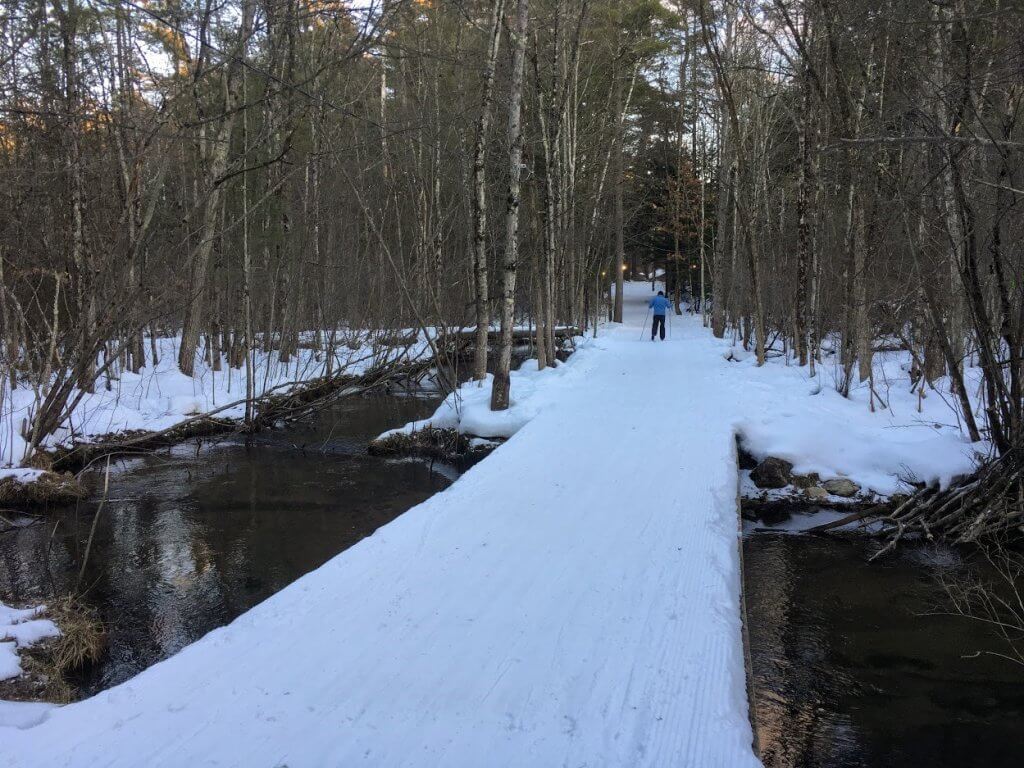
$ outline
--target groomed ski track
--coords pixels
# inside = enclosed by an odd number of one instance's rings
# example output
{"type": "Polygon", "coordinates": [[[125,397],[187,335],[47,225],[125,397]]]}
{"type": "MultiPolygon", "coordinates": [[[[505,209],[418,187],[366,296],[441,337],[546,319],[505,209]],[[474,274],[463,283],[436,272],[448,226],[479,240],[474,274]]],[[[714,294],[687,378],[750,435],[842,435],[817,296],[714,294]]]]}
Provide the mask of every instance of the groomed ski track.
{"type": "Polygon", "coordinates": [[[609,327],[565,364],[542,411],[511,440],[451,486],[234,621],[130,681],[85,701],[52,711],[41,723],[24,730],[0,728],[0,764],[7,766],[225,766],[302,768],[308,766],[567,766],[693,766],[701,768],[757,766],[748,717],[741,623],[734,415],[704,404],[728,402],[729,373],[718,342],[692,317],[674,317],[670,341],[653,343],[642,329],[650,285],[628,287],[625,325],[609,327]]]}

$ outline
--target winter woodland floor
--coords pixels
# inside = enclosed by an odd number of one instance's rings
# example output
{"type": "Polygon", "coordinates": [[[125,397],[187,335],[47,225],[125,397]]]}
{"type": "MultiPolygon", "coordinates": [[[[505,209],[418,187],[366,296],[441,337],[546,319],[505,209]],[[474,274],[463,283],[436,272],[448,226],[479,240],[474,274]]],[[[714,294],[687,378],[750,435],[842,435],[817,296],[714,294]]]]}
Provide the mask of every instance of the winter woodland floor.
{"type": "MultiPolygon", "coordinates": [[[[883,493],[891,491],[900,466],[922,477],[943,477],[969,465],[969,455],[955,431],[913,415],[872,414],[781,365],[758,369],[723,358],[728,343],[711,337],[695,317],[674,318],[669,342],[652,343],[642,325],[650,286],[629,287],[626,324],[608,329],[557,369],[513,379],[514,407],[495,431],[517,434],[454,484],[236,620],[121,686],[63,709],[34,710],[17,728],[0,728],[0,759],[11,766],[475,766],[757,766],[748,716],[741,620],[735,434],[741,430],[759,452],[791,457],[801,470],[850,475],[883,493]]],[[[487,423],[468,388],[459,411],[486,432],[487,423]]]]}

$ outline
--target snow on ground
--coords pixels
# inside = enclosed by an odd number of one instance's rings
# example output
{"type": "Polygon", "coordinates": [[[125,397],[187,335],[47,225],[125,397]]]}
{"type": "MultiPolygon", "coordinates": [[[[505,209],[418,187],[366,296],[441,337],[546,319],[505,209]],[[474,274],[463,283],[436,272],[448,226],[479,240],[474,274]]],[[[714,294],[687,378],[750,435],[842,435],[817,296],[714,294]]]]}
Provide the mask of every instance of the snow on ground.
{"type": "Polygon", "coordinates": [[[0,728],[16,728],[21,729],[31,727],[40,723],[55,706],[51,704],[32,702],[16,702],[0,701],[0,728]]]}
{"type": "Polygon", "coordinates": [[[45,473],[43,470],[24,467],[6,467],[0,466],[0,480],[4,480],[10,478],[19,483],[32,483],[45,473]]]}
{"type": "MultiPolygon", "coordinates": [[[[462,433],[485,438],[508,438],[517,432],[553,401],[557,388],[551,386],[570,370],[563,364],[539,370],[536,358],[523,361],[518,369],[511,372],[510,406],[506,411],[490,411],[490,403],[493,375],[488,373],[485,382],[468,381],[447,397],[432,416],[383,433],[380,439],[396,433],[408,433],[428,427],[443,429],[457,428],[462,433]]],[[[587,345],[587,339],[578,338],[577,356],[587,345]]]]}
{"type": "Polygon", "coordinates": [[[777,455],[824,477],[843,474],[880,492],[895,488],[902,467],[922,478],[949,476],[970,466],[970,449],[931,401],[920,417],[894,383],[885,392],[890,408],[871,414],[861,393],[846,402],[793,366],[726,360],[730,342],[713,338],[695,317],[673,318],[670,343],[652,343],[642,325],[649,285],[630,285],[627,296],[627,323],[587,342],[566,364],[542,373],[523,365],[513,381],[513,412],[495,419],[481,411],[490,389],[467,387],[437,415],[467,432],[515,436],[449,487],[240,617],[134,679],[80,703],[42,713],[33,728],[0,730],[0,761],[11,766],[395,766],[753,766],[741,629],[735,433],[756,453],[777,455]]]}
{"type": "MultiPolygon", "coordinates": [[[[246,383],[244,369],[230,369],[225,362],[221,371],[215,371],[201,356],[197,357],[195,377],[184,376],[177,368],[178,338],[157,338],[158,362],[154,367],[148,338],[145,344],[148,364],[138,375],[126,370],[108,383],[102,377],[93,393],[87,394],[72,413],[68,422],[45,443],[51,448],[75,440],[86,440],[113,433],[135,430],[159,431],[173,426],[194,416],[215,411],[220,418],[243,418],[246,383]]],[[[254,356],[254,383],[256,396],[271,392],[285,393],[290,383],[307,381],[326,375],[326,356],[318,351],[300,347],[287,365],[278,361],[278,352],[257,352],[254,356]]],[[[5,388],[0,399],[0,468],[16,467],[24,458],[26,444],[21,434],[21,426],[33,413],[35,395],[29,386],[20,386],[12,392],[5,380],[0,385],[5,388]]],[[[412,361],[429,352],[429,346],[422,333],[407,351],[404,347],[375,347],[371,338],[365,334],[353,341],[354,350],[339,341],[332,371],[359,374],[387,359],[397,359],[404,354],[412,361]]]]}
{"type": "Polygon", "coordinates": [[[132,680],[85,701],[52,711],[36,727],[0,731],[0,762],[15,767],[40,766],[455,766],[689,766],[733,768],[759,765],[751,750],[741,630],[736,469],[732,411],[702,406],[729,389],[729,365],[703,366],[716,347],[698,325],[678,325],[673,344],[639,342],[646,292],[630,288],[629,323],[594,340],[545,378],[543,405],[516,435],[452,485],[232,622],[132,680]]]}
{"type": "Polygon", "coordinates": [[[823,480],[844,476],[883,496],[908,489],[903,480],[948,483],[954,476],[972,471],[976,451],[987,446],[972,446],[959,429],[947,390],[929,391],[919,414],[917,394],[910,391],[906,355],[894,353],[879,354],[875,370],[876,387],[886,407],[880,407],[876,398],[876,413],[869,410],[869,389],[866,383],[854,388],[848,400],[835,390],[832,366],[825,365],[817,380],[809,378],[808,371],[775,358],[759,369],[753,356],[729,364],[742,389],[738,394],[742,401],[731,406],[743,414],[736,426],[745,447],[758,458],[773,456],[793,462],[796,474],[818,473],[823,480]]]}
{"type": "MultiPolygon", "coordinates": [[[[214,371],[202,355],[197,355],[195,377],[184,376],[176,366],[180,337],[156,339],[158,361],[154,367],[149,338],[144,344],[148,363],[138,375],[126,370],[113,375],[109,381],[102,376],[94,393],[87,394],[72,413],[66,424],[43,444],[52,448],[75,440],[84,441],[115,433],[137,430],[158,431],[167,429],[198,415],[213,413],[219,418],[240,419],[244,416],[245,369],[230,369],[224,357],[222,371],[214,371]]],[[[387,361],[420,361],[432,354],[427,334],[436,338],[436,329],[405,329],[376,333],[341,332],[335,349],[332,371],[359,375],[387,361]],[[414,339],[410,345],[383,346],[378,342],[389,335],[395,340],[414,339]]],[[[18,466],[24,459],[26,443],[21,434],[22,424],[30,422],[37,396],[25,383],[12,392],[5,378],[0,384],[0,479],[10,476],[27,483],[36,478],[18,466]]],[[[285,393],[292,384],[309,381],[326,375],[326,354],[307,348],[314,340],[311,333],[302,334],[303,345],[286,365],[280,362],[278,351],[254,353],[254,386],[256,397],[269,393],[285,393]]],[[[516,330],[525,330],[529,326],[517,326],[516,330]]]]}
{"type": "MultiPolygon", "coordinates": [[[[882,353],[876,356],[876,390],[885,407],[876,399],[876,412],[870,412],[868,384],[854,387],[848,400],[835,391],[835,363],[820,365],[818,376],[812,379],[805,368],[787,364],[783,357],[772,358],[759,369],[755,357],[726,340],[714,339],[693,316],[673,317],[678,334],[686,334],[696,352],[680,377],[728,372],[728,383],[701,402],[686,402],[682,407],[729,414],[745,448],[760,460],[770,455],[793,462],[795,474],[818,473],[822,481],[844,476],[882,497],[908,489],[905,480],[947,484],[953,477],[972,471],[977,451],[988,449],[985,445],[970,445],[959,428],[945,381],[919,402],[906,373],[910,357],[905,353],[882,353]]],[[[462,433],[486,437],[509,437],[560,398],[551,385],[566,373],[566,366],[538,371],[536,361],[528,360],[512,373],[511,406],[507,412],[490,412],[490,377],[483,388],[470,381],[444,401],[432,417],[385,433],[408,432],[425,427],[458,428],[462,433]]],[[[628,290],[642,296],[651,294],[647,284],[632,284],[628,290]]],[[[763,495],[749,480],[740,488],[744,495],[763,495]]],[[[974,381],[978,371],[969,369],[966,379],[974,381]]],[[[582,350],[593,340],[580,340],[582,350]]],[[[650,376],[668,375],[655,369],[650,376]]],[[[857,502],[833,497],[833,502],[857,502]]]]}
{"type": "Polygon", "coordinates": [[[0,602],[0,681],[19,676],[22,670],[17,650],[31,646],[43,639],[57,636],[61,633],[53,622],[39,617],[45,610],[45,605],[27,609],[13,609],[0,602]]]}

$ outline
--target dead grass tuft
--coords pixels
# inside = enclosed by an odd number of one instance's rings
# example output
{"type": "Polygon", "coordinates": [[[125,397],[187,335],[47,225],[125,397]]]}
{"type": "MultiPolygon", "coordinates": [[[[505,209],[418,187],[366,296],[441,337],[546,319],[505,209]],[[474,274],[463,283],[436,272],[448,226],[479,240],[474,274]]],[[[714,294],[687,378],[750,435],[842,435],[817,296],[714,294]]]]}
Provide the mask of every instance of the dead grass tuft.
{"type": "Polygon", "coordinates": [[[85,498],[88,494],[84,486],[70,473],[60,474],[52,472],[46,472],[32,482],[24,483],[10,477],[0,480],[0,504],[22,507],[31,506],[44,506],[69,504],[85,498]]]}
{"type": "Polygon", "coordinates": [[[442,460],[451,460],[466,454],[469,449],[469,440],[454,429],[443,429],[427,427],[410,433],[396,433],[384,438],[371,441],[368,448],[370,455],[385,457],[392,456],[420,456],[442,460]]]}
{"type": "Polygon", "coordinates": [[[53,471],[54,459],[50,453],[42,450],[36,450],[28,460],[26,465],[32,468],[39,469],[49,472],[53,471]]]}
{"type": "Polygon", "coordinates": [[[48,602],[44,617],[52,620],[62,632],[60,636],[48,639],[20,651],[23,673],[18,677],[0,682],[0,700],[23,701],[42,701],[59,704],[67,703],[78,698],[78,692],[69,680],[69,675],[98,660],[106,645],[106,633],[94,609],[72,596],[67,595],[48,602]]]}
{"type": "Polygon", "coordinates": [[[61,635],[54,639],[53,658],[54,667],[63,675],[72,672],[98,660],[106,645],[106,632],[94,609],[72,596],[64,596],[48,606],[48,615],[57,625],[61,631],[61,635]]]}

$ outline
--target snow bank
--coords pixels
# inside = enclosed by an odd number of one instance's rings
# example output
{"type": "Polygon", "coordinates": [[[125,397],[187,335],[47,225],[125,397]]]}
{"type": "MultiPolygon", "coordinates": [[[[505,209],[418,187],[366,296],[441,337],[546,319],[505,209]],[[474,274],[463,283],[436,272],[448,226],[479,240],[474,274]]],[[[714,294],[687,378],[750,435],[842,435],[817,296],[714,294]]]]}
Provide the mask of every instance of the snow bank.
{"type": "MultiPolygon", "coordinates": [[[[221,371],[214,371],[202,354],[197,355],[194,377],[185,376],[177,368],[178,337],[156,339],[157,359],[155,366],[149,338],[144,342],[147,364],[138,375],[127,370],[97,382],[96,391],[85,396],[62,427],[43,444],[50,448],[133,430],[158,431],[167,429],[195,416],[215,411],[218,418],[239,419],[244,415],[245,370],[228,368],[225,357],[221,371]]],[[[424,360],[432,354],[429,337],[437,338],[437,330],[429,327],[426,332],[414,328],[356,334],[342,329],[338,338],[331,371],[359,375],[385,362],[424,360]],[[400,341],[393,347],[382,342],[387,339],[400,341]],[[401,342],[411,338],[410,346],[401,342]]],[[[303,333],[300,346],[287,364],[280,362],[278,351],[254,353],[253,369],[256,397],[272,392],[284,394],[292,383],[300,384],[326,375],[326,355],[314,346],[313,333],[303,333]]],[[[31,421],[36,397],[31,388],[23,384],[12,392],[6,379],[0,382],[0,480],[5,469],[16,468],[24,459],[26,443],[21,434],[22,424],[31,421]]],[[[18,476],[26,483],[34,478],[18,476]]],[[[523,324],[515,330],[529,330],[523,324]]]]}
{"type": "Polygon", "coordinates": [[[897,353],[879,354],[876,360],[875,385],[885,407],[875,398],[876,412],[869,410],[870,391],[866,382],[853,389],[848,400],[835,391],[833,367],[820,365],[817,379],[810,379],[808,369],[786,364],[782,358],[771,359],[759,369],[753,356],[743,356],[741,348],[732,362],[726,362],[738,388],[738,403],[720,402],[712,407],[728,407],[738,411],[737,431],[746,449],[759,458],[773,456],[791,461],[797,474],[816,472],[823,480],[844,476],[883,496],[907,490],[906,480],[946,484],[954,477],[973,470],[977,450],[988,447],[970,444],[959,428],[950,400],[941,397],[942,383],[937,392],[929,390],[918,413],[918,398],[907,377],[908,356],[897,353]]]}
{"type": "MultiPolygon", "coordinates": [[[[197,357],[194,377],[185,376],[177,368],[178,338],[160,338],[156,340],[158,362],[154,365],[149,340],[145,343],[147,364],[139,374],[123,371],[109,381],[103,376],[97,383],[96,391],[85,396],[71,414],[67,422],[46,441],[45,447],[65,446],[74,440],[85,441],[109,434],[136,430],[159,431],[169,428],[191,417],[217,410],[218,417],[241,419],[244,413],[245,371],[229,368],[225,362],[221,371],[215,371],[201,355],[197,357]]],[[[279,362],[277,351],[257,352],[254,356],[254,384],[257,397],[273,391],[284,393],[289,383],[309,381],[324,376],[327,369],[325,355],[318,350],[299,348],[287,364],[279,362]]],[[[4,387],[0,417],[0,467],[15,467],[24,460],[26,443],[21,434],[21,425],[32,418],[36,394],[27,386],[21,385],[12,392],[5,380],[0,386],[4,387]]],[[[332,369],[358,375],[385,361],[406,357],[413,361],[431,352],[426,337],[420,332],[411,346],[383,347],[374,345],[372,336],[362,335],[350,348],[339,341],[332,369]]]]}
{"type": "Polygon", "coordinates": [[[0,466],[0,481],[8,479],[12,479],[16,482],[23,483],[31,483],[35,481],[44,474],[44,470],[24,467],[4,467],[0,466]]]}
{"type": "Polygon", "coordinates": [[[51,620],[38,618],[45,610],[45,605],[27,609],[13,609],[0,602],[0,681],[19,676],[22,671],[17,649],[29,647],[43,639],[57,636],[61,633],[51,620]]]}
{"type": "Polygon", "coordinates": [[[484,382],[469,381],[461,386],[444,400],[432,416],[383,433],[378,440],[397,433],[409,433],[428,427],[440,429],[457,429],[460,433],[485,438],[510,438],[552,402],[557,388],[589,342],[579,336],[576,340],[578,351],[566,362],[539,371],[537,359],[525,360],[510,376],[510,407],[504,411],[490,411],[490,402],[493,384],[493,374],[488,374],[484,382]]]}
{"type": "MultiPolygon", "coordinates": [[[[791,461],[797,474],[817,473],[823,481],[844,476],[882,497],[907,490],[907,481],[947,484],[952,478],[973,470],[977,451],[988,447],[969,444],[959,427],[950,397],[943,397],[943,382],[923,399],[919,413],[917,392],[911,391],[907,371],[911,362],[907,353],[876,354],[876,411],[870,412],[868,383],[853,388],[849,398],[842,397],[834,388],[836,372],[829,364],[818,365],[818,375],[812,379],[805,368],[787,364],[783,358],[772,358],[759,369],[754,355],[725,340],[715,339],[690,316],[676,319],[677,335],[688,334],[687,365],[680,376],[695,376],[697,367],[722,378],[721,385],[704,401],[685,406],[730,416],[745,448],[759,459],[773,456],[791,461]]],[[[578,352],[565,364],[538,372],[536,360],[527,360],[511,374],[510,409],[493,413],[489,407],[493,377],[489,374],[485,383],[469,382],[447,397],[431,417],[382,434],[407,433],[426,427],[457,429],[464,434],[494,438],[510,438],[559,397],[558,391],[567,372],[595,340],[577,338],[578,352]]],[[[968,382],[976,381],[977,370],[967,371],[968,382]]],[[[658,371],[649,371],[648,377],[663,375],[658,371]]],[[[643,390],[632,394],[643,398],[643,390]]]]}

